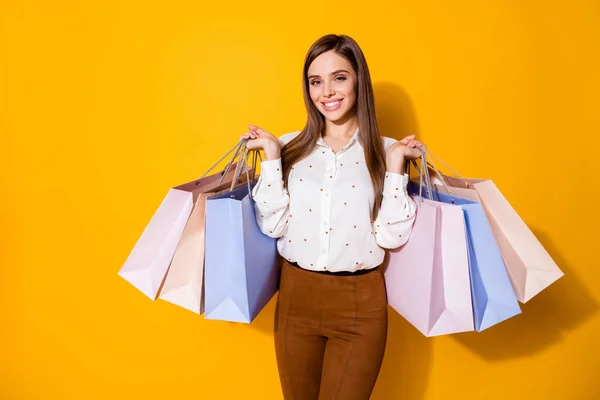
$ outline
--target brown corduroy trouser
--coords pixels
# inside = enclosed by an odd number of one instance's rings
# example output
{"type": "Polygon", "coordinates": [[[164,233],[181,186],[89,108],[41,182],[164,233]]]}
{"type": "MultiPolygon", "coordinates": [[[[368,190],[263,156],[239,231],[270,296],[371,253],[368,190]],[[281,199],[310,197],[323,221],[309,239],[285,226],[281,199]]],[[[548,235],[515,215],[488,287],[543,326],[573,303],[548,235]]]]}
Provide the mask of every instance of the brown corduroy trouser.
{"type": "Polygon", "coordinates": [[[383,273],[380,268],[362,275],[352,276],[335,276],[304,270],[284,260],[275,321],[275,346],[280,379],[285,400],[368,400],[376,382],[384,354],[387,334],[387,301],[383,273]]]}

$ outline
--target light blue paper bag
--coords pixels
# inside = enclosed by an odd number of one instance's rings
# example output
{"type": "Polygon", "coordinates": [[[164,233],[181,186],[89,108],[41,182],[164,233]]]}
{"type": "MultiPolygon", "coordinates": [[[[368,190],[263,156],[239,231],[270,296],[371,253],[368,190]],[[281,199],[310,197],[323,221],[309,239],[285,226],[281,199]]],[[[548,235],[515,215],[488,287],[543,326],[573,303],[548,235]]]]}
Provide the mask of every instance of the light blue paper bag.
{"type": "Polygon", "coordinates": [[[234,190],[207,200],[206,208],[205,239],[205,318],[226,321],[250,323],[274,295],[278,291],[279,277],[279,256],[276,245],[276,239],[264,235],[258,227],[255,216],[254,200],[248,195],[258,180],[254,180],[250,185],[244,185],[234,190]]]}
{"type": "MultiPolygon", "coordinates": [[[[484,211],[481,204],[444,193],[432,190],[434,200],[445,203],[458,205],[463,208],[466,225],[473,306],[474,310],[475,327],[478,332],[514,316],[521,312],[517,299],[496,241],[484,211]]],[[[419,190],[419,183],[409,182],[409,193],[418,194],[419,190]]]]}

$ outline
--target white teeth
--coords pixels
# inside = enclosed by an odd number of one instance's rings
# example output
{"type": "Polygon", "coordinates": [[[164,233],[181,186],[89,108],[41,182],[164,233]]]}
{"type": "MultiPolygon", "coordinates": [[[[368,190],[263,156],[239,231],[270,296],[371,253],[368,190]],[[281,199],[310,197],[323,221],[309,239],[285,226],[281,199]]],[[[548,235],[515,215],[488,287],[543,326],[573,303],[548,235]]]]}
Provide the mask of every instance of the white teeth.
{"type": "Polygon", "coordinates": [[[328,107],[333,107],[337,105],[340,101],[334,101],[336,102],[326,103],[324,104],[328,107]]]}

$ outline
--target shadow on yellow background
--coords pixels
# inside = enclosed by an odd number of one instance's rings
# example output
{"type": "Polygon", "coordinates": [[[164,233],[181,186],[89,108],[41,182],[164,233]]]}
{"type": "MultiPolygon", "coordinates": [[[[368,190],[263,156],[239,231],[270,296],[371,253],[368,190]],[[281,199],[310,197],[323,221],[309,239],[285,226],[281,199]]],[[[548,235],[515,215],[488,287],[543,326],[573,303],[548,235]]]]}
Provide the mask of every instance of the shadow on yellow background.
{"type": "Polygon", "coordinates": [[[401,2],[285,3],[269,1],[209,4],[181,0],[159,3],[108,0],[102,3],[36,0],[0,2],[0,299],[0,399],[281,399],[272,335],[274,298],[251,325],[210,321],[163,301],[152,302],[116,274],[169,188],[195,179],[232,146],[251,122],[277,135],[301,129],[306,121],[301,90],[301,66],[310,43],[326,33],[344,33],[354,37],[365,51],[374,84],[381,134],[399,139],[412,132],[464,176],[492,178],[565,272],[565,276],[522,307],[524,313],[486,331],[426,339],[391,309],[387,352],[373,400],[422,399],[598,399],[600,270],[595,245],[600,217],[598,198],[600,110],[600,9],[597,1],[401,2]]]}
{"type": "MultiPolygon", "coordinates": [[[[590,294],[576,272],[568,264],[559,249],[542,229],[537,229],[530,224],[530,228],[566,275],[539,296],[522,307],[523,313],[489,330],[485,334],[465,333],[453,336],[460,342],[482,357],[491,360],[497,360],[524,356],[542,351],[561,341],[566,333],[583,323],[598,311],[598,304],[590,294]]],[[[377,110],[380,129],[389,136],[399,139],[408,134],[420,135],[416,116],[408,94],[400,87],[392,83],[378,83],[374,88],[377,98],[377,110]]]]}

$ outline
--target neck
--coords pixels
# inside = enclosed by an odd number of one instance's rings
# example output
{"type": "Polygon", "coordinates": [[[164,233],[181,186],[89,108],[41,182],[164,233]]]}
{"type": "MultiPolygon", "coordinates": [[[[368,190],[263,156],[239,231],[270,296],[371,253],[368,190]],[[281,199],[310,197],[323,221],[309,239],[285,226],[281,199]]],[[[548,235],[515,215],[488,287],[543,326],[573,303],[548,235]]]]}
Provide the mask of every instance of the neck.
{"type": "Polygon", "coordinates": [[[358,121],[357,116],[353,115],[348,117],[341,120],[335,121],[325,120],[325,126],[323,136],[330,137],[335,139],[342,138],[351,138],[355,134],[358,127],[358,121]]]}

